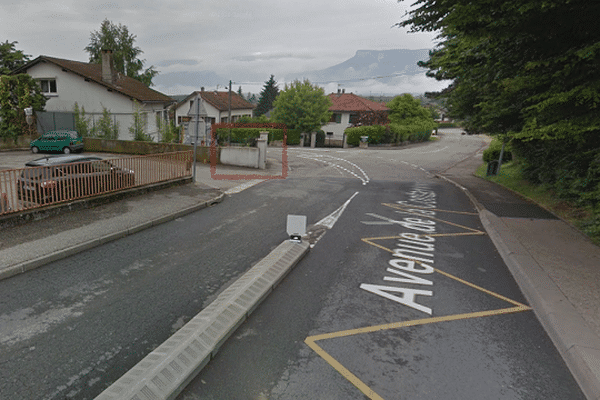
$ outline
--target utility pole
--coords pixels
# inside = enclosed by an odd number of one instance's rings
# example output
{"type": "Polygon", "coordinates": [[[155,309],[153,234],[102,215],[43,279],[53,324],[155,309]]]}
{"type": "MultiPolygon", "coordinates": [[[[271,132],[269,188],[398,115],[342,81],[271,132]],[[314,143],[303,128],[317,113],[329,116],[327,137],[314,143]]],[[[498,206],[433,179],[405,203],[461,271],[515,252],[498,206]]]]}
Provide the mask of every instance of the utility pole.
{"type": "MultiPolygon", "coordinates": [[[[229,84],[228,104],[228,123],[232,124],[231,117],[231,104],[232,86],[232,82],[230,79],[229,84]]],[[[228,144],[230,144],[231,138],[231,129],[230,127],[229,132],[228,144]]]]}
{"type": "Polygon", "coordinates": [[[196,93],[196,98],[195,103],[196,101],[195,116],[195,138],[194,142],[193,163],[193,172],[192,177],[194,184],[196,181],[196,166],[197,150],[197,146],[199,129],[200,107],[200,96],[196,93]]]}

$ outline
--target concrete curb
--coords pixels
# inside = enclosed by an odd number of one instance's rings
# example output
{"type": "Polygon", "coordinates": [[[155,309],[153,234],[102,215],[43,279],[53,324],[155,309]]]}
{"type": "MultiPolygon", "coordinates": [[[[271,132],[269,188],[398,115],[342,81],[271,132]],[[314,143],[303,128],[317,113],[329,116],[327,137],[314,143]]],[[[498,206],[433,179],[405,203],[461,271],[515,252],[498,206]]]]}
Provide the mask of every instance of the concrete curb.
{"type": "Polygon", "coordinates": [[[5,268],[0,271],[0,281],[13,276],[42,266],[51,262],[56,261],[101,245],[133,234],[148,228],[173,220],[182,216],[221,202],[226,195],[223,193],[216,197],[198,204],[160,217],[135,226],[75,245],[55,252],[5,268]]]}
{"type": "Polygon", "coordinates": [[[478,211],[480,219],[485,229],[527,300],[531,304],[536,315],[561,355],[586,397],[590,400],[600,400],[600,339],[587,324],[557,285],[514,236],[500,218],[484,208],[468,190],[457,183],[443,176],[435,175],[458,187],[465,192],[478,211]]]}
{"type": "Polygon", "coordinates": [[[174,399],[216,354],[221,346],[234,331],[239,327],[285,276],[304,256],[309,250],[309,242],[295,243],[285,241],[225,290],[209,305],[172,336],[138,363],[97,397],[96,400],[151,400],[174,399]]]}
{"type": "Polygon", "coordinates": [[[480,218],[486,230],[528,301],[533,307],[535,313],[559,351],[585,395],[588,399],[600,400],[600,339],[587,324],[568,299],[550,277],[521,244],[511,234],[509,229],[500,218],[484,209],[480,214],[480,218]]]}

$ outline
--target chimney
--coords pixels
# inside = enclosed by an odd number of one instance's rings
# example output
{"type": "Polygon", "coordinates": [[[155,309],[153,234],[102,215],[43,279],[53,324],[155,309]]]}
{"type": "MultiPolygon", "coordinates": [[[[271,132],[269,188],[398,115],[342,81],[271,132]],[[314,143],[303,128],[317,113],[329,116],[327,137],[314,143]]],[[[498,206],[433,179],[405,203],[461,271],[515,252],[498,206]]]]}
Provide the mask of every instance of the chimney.
{"type": "Polygon", "coordinates": [[[345,89],[342,89],[342,94],[346,93],[345,92],[345,89]]]}
{"type": "Polygon", "coordinates": [[[341,93],[341,89],[338,88],[337,93],[340,94],[341,93]]]}
{"type": "Polygon", "coordinates": [[[112,50],[104,49],[102,52],[102,79],[105,83],[114,84],[114,79],[115,77],[113,61],[112,50]]]}
{"type": "Polygon", "coordinates": [[[204,92],[205,88],[203,87],[201,87],[201,92],[204,92]]]}

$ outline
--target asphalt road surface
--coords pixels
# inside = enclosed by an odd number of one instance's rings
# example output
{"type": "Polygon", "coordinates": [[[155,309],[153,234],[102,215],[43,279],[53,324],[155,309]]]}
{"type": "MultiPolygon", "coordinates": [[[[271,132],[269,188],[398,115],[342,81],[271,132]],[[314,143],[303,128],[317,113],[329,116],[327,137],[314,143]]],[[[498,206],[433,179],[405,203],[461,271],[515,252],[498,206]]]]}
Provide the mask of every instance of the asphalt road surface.
{"type": "MultiPolygon", "coordinates": [[[[217,294],[284,240],[287,214],[304,214],[312,225],[355,196],[336,224],[228,342],[180,398],[219,399],[316,398],[320,399],[399,398],[513,398],[576,399],[582,396],[555,349],[535,319],[488,238],[480,233],[482,227],[463,193],[429,173],[443,170],[483,147],[481,139],[452,132],[439,141],[398,150],[324,150],[294,149],[289,151],[289,179],[267,181],[227,198],[224,203],[0,282],[0,397],[10,399],[92,399],[213,300],[217,294]],[[397,247],[421,252],[422,262],[411,266],[407,258],[393,256],[397,247]],[[399,201],[420,205],[436,214],[408,211],[399,201]]],[[[278,150],[270,150],[269,157],[278,157],[278,150]]]]}
{"type": "Polygon", "coordinates": [[[355,183],[352,188],[359,192],[333,227],[221,349],[214,360],[198,375],[180,396],[179,400],[208,399],[584,399],[583,395],[548,337],[530,309],[488,237],[484,235],[477,214],[464,195],[451,185],[429,178],[414,182],[371,181],[367,191],[355,183]],[[418,265],[394,254],[395,249],[404,250],[404,254],[424,260],[418,265]],[[408,210],[430,211],[428,215],[408,214],[408,210]]]}

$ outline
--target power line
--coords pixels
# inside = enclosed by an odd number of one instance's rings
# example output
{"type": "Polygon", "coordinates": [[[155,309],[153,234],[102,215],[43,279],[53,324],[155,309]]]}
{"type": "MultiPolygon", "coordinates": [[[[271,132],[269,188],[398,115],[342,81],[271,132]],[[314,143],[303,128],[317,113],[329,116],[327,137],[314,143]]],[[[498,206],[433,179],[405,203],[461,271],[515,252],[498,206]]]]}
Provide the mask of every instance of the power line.
{"type": "MultiPolygon", "coordinates": [[[[359,78],[339,80],[325,81],[311,81],[311,83],[324,84],[344,82],[349,82],[362,81],[380,79],[407,75],[403,74],[397,73],[399,74],[395,74],[389,75],[363,78],[359,78]]],[[[265,82],[235,82],[234,80],[233,84],[244,85],[261,85],[265,82]]]]}

